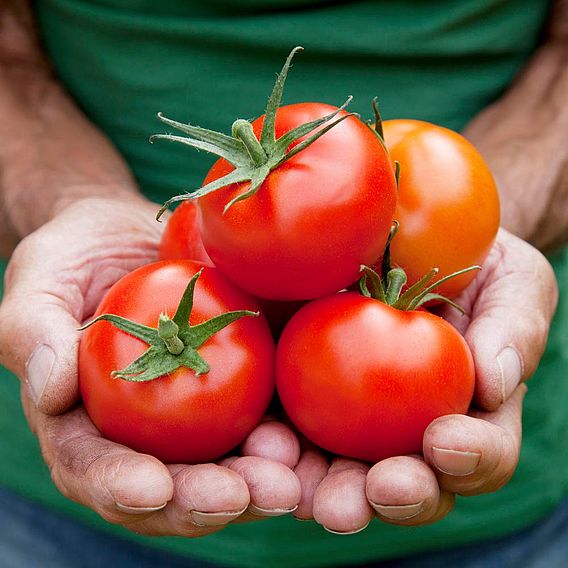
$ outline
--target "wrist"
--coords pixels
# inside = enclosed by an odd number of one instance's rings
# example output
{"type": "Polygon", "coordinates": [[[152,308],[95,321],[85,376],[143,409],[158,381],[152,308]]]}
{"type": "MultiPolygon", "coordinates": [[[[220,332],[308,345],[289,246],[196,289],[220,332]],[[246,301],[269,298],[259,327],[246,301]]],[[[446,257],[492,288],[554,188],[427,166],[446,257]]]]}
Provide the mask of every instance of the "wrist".
{"type": "MultiPolygon", "coordinates": [[[[8,112],[5,120],[0,126],[0,136],[5,142],[0,150],[0,166],[2,170],[2,185],[0,193],[0,211],[5,225],[1,235],[4,241],[11,240],[17,242],[44,224],[60,211],[72,203],[88,197],[100,197],[119,200],[132,199],[143,199],[127,166],[112,144],[77,108],[62,87],[52,79],[43,76],[33,87],[28,86],[22,105],[13,100],[6,104],[8,112]]],[[[18,94],[13,88],[8,97],[15,99],[18,94]]],[[[0,73],[0,90],[3,82],[0,73]]]]}
{"type": "Polygon", "coordinates": [[[568,239],[568,210],[566,206],[566,193],[568,173],[568,108],[563,102],[568,95],[568,70],[564,64],[568,51],[568,44],[564,42],[550,41],[541,47],[512,87],[504,96],[477,116],[466,128],[465,134],[478,148],[486,159],[494,174],[502,201],[502,226],[542,250],[550,249],[562,244],[568,239]]]}

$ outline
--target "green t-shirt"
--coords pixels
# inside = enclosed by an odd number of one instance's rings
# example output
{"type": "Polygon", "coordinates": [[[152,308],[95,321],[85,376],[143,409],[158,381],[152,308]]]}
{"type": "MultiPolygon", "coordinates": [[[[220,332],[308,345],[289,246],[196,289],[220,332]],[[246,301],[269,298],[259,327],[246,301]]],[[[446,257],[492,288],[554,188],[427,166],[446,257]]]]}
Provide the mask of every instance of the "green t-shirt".
{"type": "MultiPolygon", "coordinates": [[[[339,104],[350,94],[356,97],[351,109],[369,117],[370,99],[378,94],[385,117],[419,117],[458,129],[504,90],[535,47],[548,5],[545,0],[346,1],[332,0],[36,0],[46,47],[63,82],[90,118],[107,133],[127,159],[144,191],[158,202],[185,189],[198,187],[209,163],[208,158],[183,147],[147,143],[148,135],[164,130],[154,117],[157,110],[179,120],[227,131],[235,117],[253,118],[262,112],[277,71],[293,45],[304,45],[306,51],[298,56],[286,87],[285,102],[315,100],[339,104]]],[[[525,436],[520,465],[512,481],[496,494],[458,500],[455,511],[436,525],[418,528],[401,528],[375,522],[361,534],[342,538],[328,533],[314,523],[300,523],[289,517],[236,526],[204,539],[191,540],[176,538],[144,539],[100,519],[94,512],[63,499],[54,487],[20,409],[17,381],[1,368],[0,394],[3,409],[0,415],[0,484],[103,530],[175,552],[233,565],[254,566],[320,566],[343,565],[406,555],[429,549],[443,548],[506,534],[529,525],[550,512],[568,494],[568,381],[560,380],[568,359],[568,305],[562,297],[546,354],[526,398],[524,425],[525,436]]],[[[552,259],[561,285],[568,283],[568,254],[565,250],[552,259]]]]}

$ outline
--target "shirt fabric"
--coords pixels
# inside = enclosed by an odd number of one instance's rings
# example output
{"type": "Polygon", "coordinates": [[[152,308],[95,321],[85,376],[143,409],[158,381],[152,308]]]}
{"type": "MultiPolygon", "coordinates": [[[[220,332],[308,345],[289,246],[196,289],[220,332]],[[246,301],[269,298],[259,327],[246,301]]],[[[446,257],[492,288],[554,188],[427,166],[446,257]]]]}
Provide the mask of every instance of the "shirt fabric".
{"type": "MultiPolygon", "coordinates": [[[[157,202],[200,185],[212,159],[185,147],[147,141],[151,134],[167,131],[155,118],[157,110],[176,120],[228,132],[235,117],[254,118],[262,113],[276,74],[292,47],[303,44],[305,51],[297,55],[287,82],[284,103],[313,100],[340,105],[350,93],[355,97],[350,109],[369,117],[371,97],[378,95],[385,118],[404,117],[424,119],[457,129],[503,92],[535,48],[548,6],[545,0],[346,1],[332,0],[38,0],[36,4],[45,44],[59,76],[85,113],[108,134],[130,165],[143,191],[157,202]]],[[[94,512],[62,498],[53,484],[20,409],[18,381],[0,368],[0,393],[3,409],[0,418],[0,485],[103,530],[180,554],[235,566],[310,567],[354,564],[462,545],[519,531],[551,513],[568,493],[568,381],[562,380],[568,358],[568,305],[562,296],[545,356],[529,387],[523,420],[524,440],[519,467],[512,481],[496,494],[458,499],[455,510],[443,521],[427,527],[405,528],[375,522],[363,532],[346,538],[328,533],[314,523],[300,523],[287,516],[253,524],[236,525],[204,539],[159,538],[147,539],[102,521],[94,512]]],[[[568,249],[551,258],[562,288],[568,283],[568,249]]]]}

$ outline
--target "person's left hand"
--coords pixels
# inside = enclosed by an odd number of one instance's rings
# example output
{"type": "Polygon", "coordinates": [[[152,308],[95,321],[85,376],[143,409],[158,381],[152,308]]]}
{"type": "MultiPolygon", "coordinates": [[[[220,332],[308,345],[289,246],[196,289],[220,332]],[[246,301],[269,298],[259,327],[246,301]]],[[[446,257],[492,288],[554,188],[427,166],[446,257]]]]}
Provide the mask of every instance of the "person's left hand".
{"type": "Polygon", "coordinates": [[[363,530],[375,516],[392,524],[414,526],[432,523],[443,518],[452,509],[456,494],[469,496],[496,491],[510,480],[517,465],[520,450],[522,404],[527,388],[523,383],[536,369],[545,347],[550,323],[557,303],[557,286],[552,268],[542,254],[525,242],[502,229],[489,256],[475,280],[456,301],[466,309],[465,317],[446,307],[441,312],[463,334],[473,353],[476,371],[476,386],[473,408],[468,415],[448,415],[435,420],[424,433],[423,456],[414,455],[389,458],[374,465],[339,457],[334,458],[329,469],[323,455],[312,448],[303,454],[295,470],[302,485],[302,501],[294,516],[304,519],[313,518],[329,532],[351,534],[363,530]]]}
{"type": "Polygon", "coordinates": [[[157,206],[134,194],[120,194],[118,189],[116,198],[81,198],[64,207],[39,229],[21,241],[11,258],[6,274],[5,294],[0,305],[0,362],[20,377],[23,408],[31,429],[38,439],[40,449],[55,485],[63,495],[93,510],[106,520],[141,534],[200,537],[222,529],[232,522],[282,515],[294,510],[300,499],[300,484],[291,469],[298,459],[300,447],[288,428],[273,421],[258,427],[245,445],[259,456],[238,454],[228,464],[164,464],[155,458],[104,438],[89,418],[79,399],[78,348],[80,337],[79,326],[90,319],[104,294],[124,274],[156,259],[162,230],[153,219],[157,206]]]}

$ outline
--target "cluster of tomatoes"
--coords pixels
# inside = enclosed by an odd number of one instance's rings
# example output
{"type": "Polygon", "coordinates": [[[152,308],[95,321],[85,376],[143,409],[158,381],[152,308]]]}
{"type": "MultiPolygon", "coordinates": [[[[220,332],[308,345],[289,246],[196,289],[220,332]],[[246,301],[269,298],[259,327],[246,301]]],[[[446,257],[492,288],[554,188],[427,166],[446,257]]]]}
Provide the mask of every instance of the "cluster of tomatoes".
{"type": "Polygon", "coordinates": [[[80,345],[80,385],[85,406],[94,423],[106,437],[169,462],[198,463],[217,459],[240,444],[262,418],[276,390],[284,411],[301,433],[323,448],[337,454],[375,462],[390,456],[421,452],[423,432],[430,422],[441,415],[466,412],[472,399],[475,375],[472,356],[463,338],[450,324],[421,306],[460,294],[476,274],[466,268],[482,263],[493,243],[499,223],[499,204],[493,179],[481,156],[462,136],[444,128],[416,120],[376,121],[372,127],[342,108],[314,102],[280,106],[281,93],[293,51],[280,74],[265,114],[254,122],[235,121],[231,137],[161,118],[188,136],[160,135],[219,155],[202,188],[181,204],[169,219],[160,247],[161,260],[126,275],[106,295],[96,313],[98,323],[86,329],[80,345]]]}

